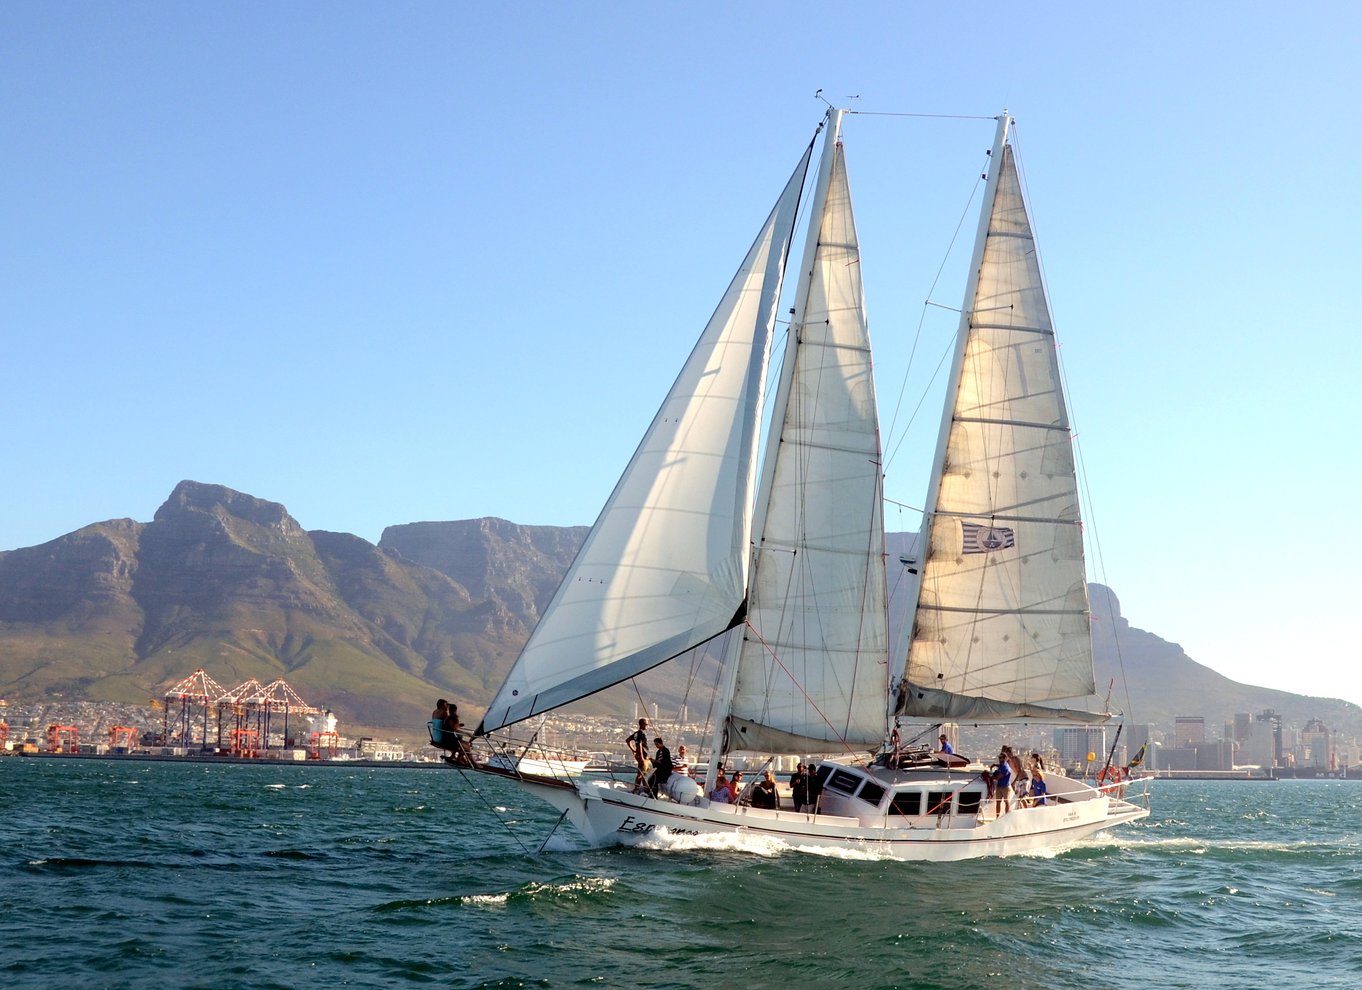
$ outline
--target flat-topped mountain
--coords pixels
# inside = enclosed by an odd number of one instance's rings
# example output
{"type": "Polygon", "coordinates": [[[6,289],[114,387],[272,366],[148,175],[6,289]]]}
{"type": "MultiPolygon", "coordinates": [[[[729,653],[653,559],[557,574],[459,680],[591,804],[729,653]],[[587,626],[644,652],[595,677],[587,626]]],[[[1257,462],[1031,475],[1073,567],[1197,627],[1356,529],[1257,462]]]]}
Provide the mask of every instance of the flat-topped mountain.
{"type": "MultiPolygon", "coordinates": [[[[333,709],[346,723],[411,730],[425,721],[435,695],[453,695],[471,714],[487,704],[587,533],[586,527],[522,526],[495,518],[393,525],[375,545],[349,534],[305,530],[281,505],[216,485],[183,481],[147,524],[125,519],[96,523],[39,546],[0,553],[0,695],[16,701],[57,699],[145,703],[200,666],[227,688],[253,677],[264,683],[282,675],[312,704],[333,709]]],[[[1239,684],[1189,659],[1178,646],[1128,624],[1110,590],[1092,585],[1099,689],[1116,680],[1111,707],[1140,721],[1169,725],[1175,715],[1202,714],[1210,725],[1270,706],[1289,722],[1318,717],[1336,729],[1362,734],[1362,710],[1355,705],[1239,684]]],[[[652,683],[661,700],[678,702],[686,688],[685,671],[652,683]]],[[[891,561],[912,535],[891,535],[891,561]]]]}

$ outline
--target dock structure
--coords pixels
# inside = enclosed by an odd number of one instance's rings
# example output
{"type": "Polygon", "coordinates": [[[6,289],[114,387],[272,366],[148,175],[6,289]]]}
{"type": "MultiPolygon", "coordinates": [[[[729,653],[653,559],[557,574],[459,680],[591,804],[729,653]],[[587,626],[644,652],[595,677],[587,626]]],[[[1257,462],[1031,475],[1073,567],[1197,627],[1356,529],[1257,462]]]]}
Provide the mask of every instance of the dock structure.
{"type": "Polygon", "coordinates": [[[176,737],[188,749],[196,740],[207,750],[213,737],[218,751],[226,749],[234,756],[254,757],[269,748],[273,725],[282,713],[281,739],[286,747],[290,742],[290,718],[319,714],[321,710],[307,703],[282,676],[264,685],[254,677],[228,690],[200,668],[164,693],[163,741],[168,744],[176,737]],[[210,732],[210,721],[215,714],[215,733],[210,732]],[[172,713],[179,724],[172,734],[172,713]]]}

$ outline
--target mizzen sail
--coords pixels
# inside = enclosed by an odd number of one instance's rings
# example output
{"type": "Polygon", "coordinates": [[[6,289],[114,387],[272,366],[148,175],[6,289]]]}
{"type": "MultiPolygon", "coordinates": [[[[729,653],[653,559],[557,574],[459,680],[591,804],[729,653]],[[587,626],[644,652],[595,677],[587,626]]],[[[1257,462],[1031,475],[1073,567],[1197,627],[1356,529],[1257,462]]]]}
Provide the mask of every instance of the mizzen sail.
{"type": "Polygon", "coordinates": [[[1105,717],[1044,702],[1088,696],[1094,692],[1088,608],[1075,466],[1050,314],[1011,145],[1003,144],[996,178],[975,290],[967,306],[956,364],[958,385],[948,412],[936,498],[927,505],[927,541],[906,675],[896,706],[900,714],[962,720],[1035,717],[1089,721],[1105,717]]]}

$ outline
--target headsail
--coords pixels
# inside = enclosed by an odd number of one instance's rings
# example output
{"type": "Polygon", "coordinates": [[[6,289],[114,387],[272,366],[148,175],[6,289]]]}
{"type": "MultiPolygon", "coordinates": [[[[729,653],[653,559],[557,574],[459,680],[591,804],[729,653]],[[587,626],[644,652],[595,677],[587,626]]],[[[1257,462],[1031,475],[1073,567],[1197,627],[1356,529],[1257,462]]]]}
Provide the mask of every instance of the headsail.
{"type": "Polygon", "coordinates": [[[728,749],[807,753],[878,744],[884,737],[888,678],[881,465],[876,404],[856,234],[843,153],[834,125],[826,139],[834,144],[822,215],[812,227],[818,239],[796,305],[798,311],[787,349],[768,450],[769,492],[754,559],[747,628],[741,645],[730,711],[728,749]]]}
{"type": "Polygon", "coordinates": [[[777,302],[800,195],[812,151],[811,143],[531,636],[488,709],[478,733],[490,732],[589,695],[663,662],[725,631],[734,623],[745,593],[757,443],[764,380],[777,302]]]}
{"type": "Polygon", "coordinates": [[[1106,716],[1039,703],[1091,695],[1094,690],[1088,607],[1074,460],[1050,314],[1011,146],[1002,141],[991,204],[985,203],[986,230],[973,298],[968,298],[956,359],[956,388],[943,432],[936,497],[927,503],[927,540],[905,682],[900,689],[897,710],[906,715],[963,720],[1033,717],[1097,722],[1106,716]]]}

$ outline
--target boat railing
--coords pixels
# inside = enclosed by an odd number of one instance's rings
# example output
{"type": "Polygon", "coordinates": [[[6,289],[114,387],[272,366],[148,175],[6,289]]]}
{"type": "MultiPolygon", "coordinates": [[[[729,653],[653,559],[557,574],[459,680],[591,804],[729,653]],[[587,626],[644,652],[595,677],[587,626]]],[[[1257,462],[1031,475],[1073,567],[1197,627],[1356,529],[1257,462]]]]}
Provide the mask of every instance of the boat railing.
{"type": "Polygon", "coordinates": [[[1091,786],[1099,794],[1109,798],[1108,815],[1123,817],[1138,813],[1137,809],[1145,814],[1151,811],[1151,789],[1152,773],[1126,777],[1116,780],[1098,781],[1091,786]]]}
{"type": "Polygon", "coordinates": [[[524,779],[553,780],[562,783],[571,783],[573,774],[569,772],[568,762],[581,762],[583,758],[563,752],[539,742],[537,735],[527,739],[499,734],[495,737],[484,736],[473,739],[469,748],[474,769],[524,779]],[[522,761],[534,761],[535,773],[521,770],[522,761]]]}

